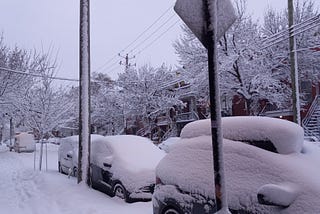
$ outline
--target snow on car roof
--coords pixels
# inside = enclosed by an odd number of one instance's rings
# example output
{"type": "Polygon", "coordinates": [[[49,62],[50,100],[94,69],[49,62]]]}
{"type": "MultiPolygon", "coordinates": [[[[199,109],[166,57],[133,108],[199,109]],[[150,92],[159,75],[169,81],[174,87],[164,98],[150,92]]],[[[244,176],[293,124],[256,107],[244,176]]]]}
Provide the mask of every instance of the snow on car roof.
{"type": "Polygon", "coordinates": [[[20,133],[15,135],[15,138],[19,140],[28,141],[33,141],[34,139],[34,135],[32,134],[30,134],[26,132],[22,132],[20,133]]]}
{"type": "MultiPolygon", "coordinates": [[[[281,119],[265,117],[253,116],[240,116],[236,117],[228,117],[222,118],[222,125],[223,137],[229,139],[239,141],[248,141],[252,140],[261,141],[270,140],[276,148],[278,153],[284,154],[288,154],[302,151],[301,150],[304,139],[304,132],[301,126],[289,121],[281,119]]],[[[181,138],[190,138],[205,135],[211,135],[210,122],[209,118],[206,120],[201,120],[190,123],[186,125],[183,129],[181,133],[181,138]]]]}
{"type": "MultiPolygon", "coordinates": [[[[156,146],[148,139],[143,137],[131,135],[118,135],[116,136],[107,136],[97,142],[96,145],[100,144],[99,149],[103,149],[102,144],[106,144],[112,151],[112,156],[113,162],[119,161],[122,163],[123,167],[127,167],[129,171],[138,171],[148,169],[154,170],[159,161],[162,159],[165,154],[156,146]]],[[[103,160],[97,161],[102,162],[103,160]]],[[[103,158],[102,156],[98,158],[103,158]]],[[[94,150],[97,151],[97,149],[94,150]]]]}
{"type": "MultiPolygon", "coordinates": [[[[71,136],[59,139],[61,140],[61,143],[71,143],[74,148],[78,147],[79,141],[79,135],[75,135],[71,136]]],[[[103,136],[101,135],[96,134],[92,134],[90,135],[91,141],[91,142],[95,141],[101,138],[103,138],[103,136]]]]}
{"type": "Polygon", "coordinates": [[[180,137],[169,137],[169,138],[158,145],[158,147],[168,153],[172,147],[176,144],[180,142],[180,137]]]}
{"type": "Polygon", "coordinates": [[[119,135],[117,136],[108,136],[95,142],[92,146],[92,163],[102,168],[106,168],[103,165],[104,162],[111,164],[110,171],[113,175],[113,179],[119,179],[129,192],[133,192],[142,187],[152,185],[155,181],[155,169],[160,160],[165,156],[165,152],[161,150],[148,139],[143,137],[130,135],[119,135]]]}
{"type": "MultiPolygon", "coordinates": [[[[314,145],[304,145],[304,153],[295,153],[287,155],[274,153],[246,144],[225,139],[223,140],[224,153],[225,173],[228,197],[229,204],[231,208],[244,208],[259,206],[255,209],[261,211],[265,210],[270,212],[270,206],[257,205],[257,192],[260,187],[266,184],[270,184],[292,183],[299,187],[299,193],[296,200],[293,205],[281,212],[274,211],[273,213],[305,213],[306,209],[310,213],[317,213],[320,209],[320,173],[316,164],[320,159],[320,151],[314,145]]],[[[197,193],[209,197],[213,198],[214,196],[212,153],[211,136],[200,136],[194,138],[182,139],[183,143],[178,145],[162,159],[157,167],[156,172],[157,176],[161,179],[164,184],[178,185],[184,191],[197,193]]]]}

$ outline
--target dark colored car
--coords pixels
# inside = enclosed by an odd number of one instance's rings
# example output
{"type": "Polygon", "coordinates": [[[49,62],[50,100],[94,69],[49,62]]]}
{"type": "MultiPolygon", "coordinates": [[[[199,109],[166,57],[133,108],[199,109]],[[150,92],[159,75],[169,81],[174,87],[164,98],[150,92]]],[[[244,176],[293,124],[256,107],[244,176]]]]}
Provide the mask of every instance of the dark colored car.
{"type": "Polygon", "coordinates": [[[118,136],[107,136],[92,144],[92,153],[90,182],[93,188],[102,191],[112,197],[117,196],[123,199],[127,202],[144,201],[152,200],[151,199],[155,183],[155,168],[158,163],[163,157],[165,153],[152,143],[149,139],[137,136],[127,135],[120,135],[118,136]]]}
{"type": "MultiPolygon", "coordinates": [[[[227,139],[223,140],[225,174],[228,203],[231,213],[236,214],[249,214],[276,213],[285,214],[320,213],[320,175],[317,164],[320,160],[320,151],[318,147],[309,143],[303,144],[303,131],[301,127],[288,121],[269,118],[251,117],[240,117],[238,118],[229,118],[224,125],[223,129],[232,128],[226,136],[234,138],[233,140],[227,139]],[[271,152],[260,145],[266,142],[274,146],[271,152]],[[236,141],[237,137],[240,141],[236,141]]],[[[154,214],[203,214],[215,212],[215,204],[213,161],[211,137],[206,130],[210,127],[209,121],[199,121],[186,127],[186,130],[182,130],[181,142],[176,146],[161,160],[156,169],[156,185],[152,200],[154,214]]]]}

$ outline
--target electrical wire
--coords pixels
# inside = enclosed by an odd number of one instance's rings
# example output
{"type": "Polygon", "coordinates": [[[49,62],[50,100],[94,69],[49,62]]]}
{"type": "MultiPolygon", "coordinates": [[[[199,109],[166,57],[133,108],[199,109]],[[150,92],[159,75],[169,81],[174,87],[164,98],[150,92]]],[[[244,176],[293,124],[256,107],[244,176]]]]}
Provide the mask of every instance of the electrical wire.
{"type": "Polygon", "coordinates": [[[111,62],[117,57],[119,56],[117,55],[115,55],[107,61],[102,65],[95,69],[93,72],[96,72],[100,70],[110,63],[111,62]]]}
{"type": "Polygon", "coordinates": [[[133,55],[137,55],[141,53],[152,45],[158,40],[171,29],[181,20],[178,20],[176,21],[171,25],[161,34],[157,37],[151,42],[145,46],[141,49],[139,49],[141,50],[137,52],[133,55]]]}
{"type": "MultiPolygon", "coordinates": [[[[39,78],[41,78],[45,77],[49,79],[65,81],[79,82],[81,80],[77,79],[68,78],[58,77],[54,77],[45,75],[41,75],[32,73],[27,73],[23,71],[15,70],[2,67],[0,67],[0,72],[5,71],[5,72],[9,72],[18,74],[27,75],[39,78]]],[[[104,83],[105,82],[109,82],[107,81],[95,80],[91,80],[91,82],[100,82],[104,83]]],[[[117,68],[116,66],[115,68],[117,68]]]]}
{"type": "Polygon", "coordinates": [[[27,75],[35,77],[43,78],[44,77],[51,79],[59,80],[70,81],[74,81],[78,82],[80,80],[76,79],[67,78],[59,77],[53,77],[42,75],[30,73],[27,73],[23,71],[16,70],[0,67],[0,71],[4,71],[9,72],[20,74],[27,75]]]}
{"type": "MultiPolygon", "coordinates": [[[[130,47],[137,41],[147,32],[157,23],[170,11],[173,7],[173,5],[169,5],[171,6],[165,10],[156,20],[141,33],[131,42],[119,52],[119,53],[123,52],[130,47]]],[[[118,57],[118,53],[111,58],[104,63],[104,64],[100,66],[96,69],[94,69],[94,72],[96,72],[100,70],[113,61],[114,61],[115,58],[118,57]]]]}
{"type": "Polygon", "coordinates": [[[156,33],[165,25],[172,20],[175,16],[175,14],[172,15],[161,25],[155,30],[146,38],[139,43],[131,49],[129,53],[131,53],[136,49],[146,42],[147,41],[156,33]]]}
{"type": "Polygon", "coordinates": [[[154,22],[141,33],[135,38],[137,39],[135,39],[123,49],[120,51],[122,52],[128,48],[133,44],[139,39],[150,29],[166,14],[173,8],[173,5],[172,5],[164,11],[154,22]]]}

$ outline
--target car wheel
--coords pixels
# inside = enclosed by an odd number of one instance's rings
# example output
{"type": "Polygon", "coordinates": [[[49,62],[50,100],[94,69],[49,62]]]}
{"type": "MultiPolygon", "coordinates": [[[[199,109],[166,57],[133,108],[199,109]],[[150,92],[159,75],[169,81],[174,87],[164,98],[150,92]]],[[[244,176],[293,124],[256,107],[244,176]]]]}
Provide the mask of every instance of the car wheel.
{"type": "Polygon", "coordinates": [[[92,168],[90,168],[90,173],[88,177],[87,183],[89,187],[93,188],[92,175],[92,168]]]}
{"type": "Polygon", "coordinates": [[[127,193],[124,187],[120,183],[116,183],[118,184],[115,184],[114,189],[114,195],[126,201],[127,199],[127,193]]]}
{"type": "Polygon", "coordinates": [[[59,173],[63,173],[62,170],[62,168],[60,162],[58,162],[58,169],[59,173]]]}
{"type": "Polygon", "coordinates": [[[76,167],[73,168],[73,172],[72,172],[74,177],[77,177],[78,173],[78,171],[76,167]]]}
{"type": "Polygon", "coordinates": [[[166,209],[163,213],[164,214],[179,214],[181,213],[174,208],[170,208],[166,209]]]}

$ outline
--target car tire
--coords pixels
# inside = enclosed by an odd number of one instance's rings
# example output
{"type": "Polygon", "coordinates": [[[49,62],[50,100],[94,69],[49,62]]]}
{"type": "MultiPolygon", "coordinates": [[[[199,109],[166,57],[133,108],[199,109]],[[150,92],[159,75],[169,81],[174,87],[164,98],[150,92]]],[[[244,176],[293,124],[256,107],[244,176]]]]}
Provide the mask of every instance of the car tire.
{"type": "Polygon", "coordinates": [[[92,174],[92,169],[90,166],[90,173],[88,177],[87,183],[89,187],[94,188],[93,185],[93,183],[92,178],[93,180],[92,176],[93,172],[92,174]]]}
{"type": "Polygon", "coordinates": [[[116,196],[126,201],[128,201],[127,192],[123,185],[121,183],[117,183],[114,185],[113,192],[114,196],[116,196]]]}
{"type": "Polygon", "coordinates": [[[78,173],[77,167],[74,167],[72,173],[74,177],[77,177],[78,173]]]}
{"type": "Polygon", "coordinates": [[[58,169],[59,173],[63,173],[62,168],[60,162],[58,162],[58,169]]]}
{"type": "Polygon", "coordinates": [[[164,211],[162,214],[181,214],[181,212],[180,212],[174,208],[171,207],[165,210],[164,211]]]}

